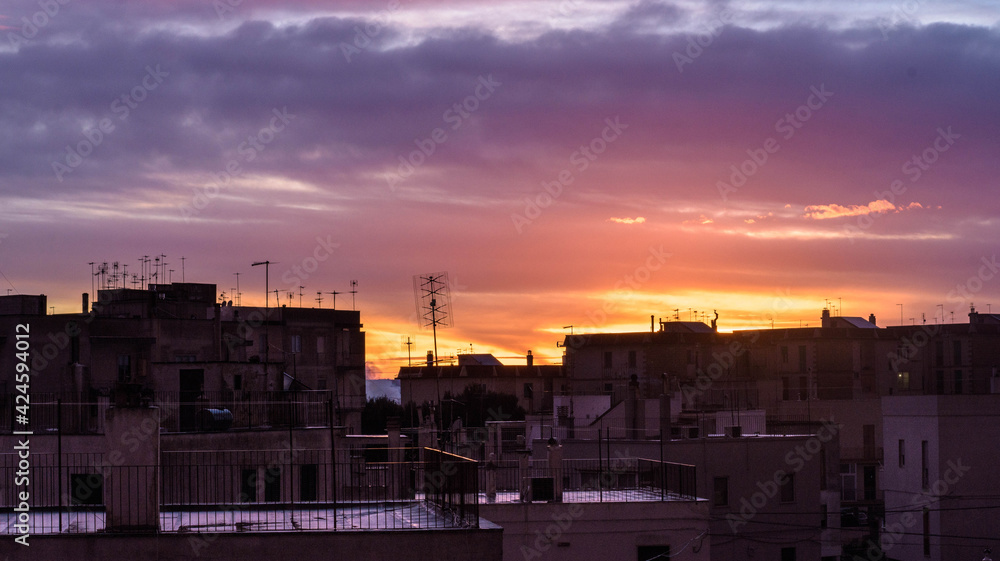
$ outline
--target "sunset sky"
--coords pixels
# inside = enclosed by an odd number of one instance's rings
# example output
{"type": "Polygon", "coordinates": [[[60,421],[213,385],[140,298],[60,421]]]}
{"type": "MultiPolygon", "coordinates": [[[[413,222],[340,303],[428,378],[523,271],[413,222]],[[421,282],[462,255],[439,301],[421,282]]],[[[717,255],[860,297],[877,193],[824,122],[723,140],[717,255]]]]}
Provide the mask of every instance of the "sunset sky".
{"type": "MultiPolygon", "coordinates": [[[[75,312],[92,282],[90,262],[119,261],[137,274],[141,256],[165,254],[173,281],[185,280],[218,284],[229,299],[239,271],[243,305],[263,304],[264,270],[250,263],[270,259],[270,287],[304,292],[303,305],[316,306],[316,292],[346,292],[355,278],[373,376],[392,377],[407,358],[400,338],[413,337],[415,358],[433,346],[415,319],[413,275],[443,271],[450,273],[454,327],[439,332],[441,355],[471,348],[516,364],[529,348],[543,364],[562,360],[556,341],[573,332],[649,330],[649,320],[718,310],[720,330],[816,325],[827,301],[845,315],[876,316],[882,326],[904,322],[965,321],[970,305],[1000,312],[1000,196],[1000,15],[993,1],[760,2],[567,0],[474,2],[461,0],[214,0],[145,2],[44,0],[3,4],[0,20],[0,293],[46,294],[57,312],[75,312]]],[[[350,294],[342,294],[336,306],[350,309],[350,294]]]]}

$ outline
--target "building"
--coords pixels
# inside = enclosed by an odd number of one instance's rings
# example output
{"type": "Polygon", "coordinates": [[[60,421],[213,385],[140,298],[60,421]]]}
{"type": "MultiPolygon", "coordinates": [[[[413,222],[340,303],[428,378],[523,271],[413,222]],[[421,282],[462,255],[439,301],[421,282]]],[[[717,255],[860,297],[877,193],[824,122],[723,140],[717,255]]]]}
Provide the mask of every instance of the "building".
{"type": "Polygon", "coordinates": [[[553,411],[553,395],[561,390],[565,380],[562,367],[558,365],[535,365],[529,350],[526,366],[505,365],[489,354],[459,354],[457,365],[434,365],[431,357],[425,365],[401,367],[397,377],[400,382],[400,391],[403,404],[440,404],[446,395],[457,396],[468,387],[474,387],[486,392],[502,393],[516,396],[519,404],[529,415],[553,411]]]}
{"type": "Polygon", "coordinates": [[[5,397],[3,411],[8,411],[14,386],[15,346],[11,336],[17,324],[28,324],[31,330],[32,392],[38,398],[90,405],[63,420],[77,430],[98,430],[103,420],[101,412],[109,404],[111,391],[117,384],[134,384],[168,402],[177,403],[178,414],[169,418],[177,425],[166,430],[189,430],[196,427],[199,410],[227,407],[239,416],[245,401],[283,402],[289,392],[308,392],[313,400],[333,401],[336,424],[360,430],[360,412],[365,403],[364,334],[358,311],[293,308],[236,307],[216,302],[215,284],[177,283],[150,286],[148,290],[126,289],[101,290],[91,309],[85,293],[81,314],[46,315],[44,296],[0,296],[0,391],[5,397]]]}
{"type": "Polygon", "coordinates": [[[1000,394],[985,395],[896,396],[883,398],[885,465],[884,476],[886,518],[881,543],[887,557],[894,559],[927,559],[931,560],[982,559],[984,548],[995,547],[1000,530],[1000,519],[997,515],[1000,481],[996,479],[997,444],[1000,440],[1000,394]]]}

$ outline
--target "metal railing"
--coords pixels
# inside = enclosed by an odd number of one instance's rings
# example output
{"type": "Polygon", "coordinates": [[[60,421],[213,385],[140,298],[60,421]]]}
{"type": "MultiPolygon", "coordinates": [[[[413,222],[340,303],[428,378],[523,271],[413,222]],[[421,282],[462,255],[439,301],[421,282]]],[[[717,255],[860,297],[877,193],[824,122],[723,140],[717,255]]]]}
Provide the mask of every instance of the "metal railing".
{"type": "MultiPolygon", "coordinates": [[[[439,528],[479,527],[476,461],[431,449],[424,449],[424,461],[415,460],[417,449],[283,449],[248,451],[163,451],[159,466],[118,466],[112,456],[99,454],[32,454],[29,524],[33,533],[198,533],[439,528]]],[[[16,479],[19,458],[14,454],[0,454],[0,525],[15,533],[14,524],[22,517],[16,479]]]]}
{"type": "Polygon", "coordinates": [[[612,459],[565,459],[557,466],[550,466],[546,460],[529,461],[526,466],[517,461],[504,461],[480,464],[480,488],[484,490],[487,501],[508,502],[556,501],[561,502],[630,502],[680,500],[697,500],[696,466],[638,458],[614,458],[612,459]],[[552,492],[531,488],[540,483],[552,486],[552,492]]]}
{"type": "MultiPolygon", "coordinates": [[[[336,422],[336,410],[330,411],[331,402],[337,408],[336,396],[333,391],[229,391],[192,393],[184,392],[156,392],[144,399],[160,409],[161,432],[193,432],[219,430],[212,422],[207,410],[228,411],[232,418],[226,430],[319,427],[324,427],[336,422]]],[[[37,433],[58,431],[64,434],[103,434],[106,410],[113,405],[113,398],[107,395],[84,394],[33,393],[31,397],[31,415],[27,423],[19,422],[14,393],[0,396],[0,434],[9,434],[14,430],[31,430],[37,433]]],[[[341,396],[341,405],[345,405],[345,396],[341,396]]]]}

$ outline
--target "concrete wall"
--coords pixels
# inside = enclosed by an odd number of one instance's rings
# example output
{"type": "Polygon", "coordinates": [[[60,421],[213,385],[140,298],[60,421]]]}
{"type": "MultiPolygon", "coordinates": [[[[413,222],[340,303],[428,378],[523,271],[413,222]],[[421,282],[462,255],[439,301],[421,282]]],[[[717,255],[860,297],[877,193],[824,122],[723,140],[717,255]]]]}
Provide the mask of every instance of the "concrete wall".
{"type": "Polygon", "coordinates": [[[340,532],[324,533],[320,532],[192,535],[168,534],[145,536],[31,536],[29,548],[12,544],[4,548],[12,561],[47,559],[59,559],[63,561],[91,561],[99,559],[142,559],[146,561],[167,561],[197,559],[209,561],[238,561],[268,559],[322,559],[326,561],[436,561],[441,560],[502,561],[502,530],[489,524],[490,528],[472,530],[423,530],[340,532]]]}
{"type": "Polygon", "coordinates": [[[503,527],[503,559],[514,561],[541,559],[545,561],[599,561],[636,559],[639,546],[671,546],[671,561],[707,561],[711,558],[708,532],[708,511],[706,501],[596,503],[526,503],[485,504],[480,506],[480,516],[503,527]]]}
{"type": "Polygon", "coordinates": [[[983,548],[995,544],[995,536],[1000,535],[1000,519],[995,514],[996,496],[1000,494],[1000,481],[996,478],[997,444],[1000,440],[1000,395],[976,396],[916,396],[884,398],[886,463],[884,475],[887,518],[883,546],[892,558],[941,560],[960,559],[981,559],[983,548]],[[929,516],[930,556],[923,556],[923,510],[926,506],[929,516]],[[921,441],[928,442],[927,487],[922,484],[921,441]],[[904,440],[906,453],[904,466],[899,465],[898,448],[900,439],[904,440]],[[937,536],[963,536],[982,539],[946,539],[937,536]]]}

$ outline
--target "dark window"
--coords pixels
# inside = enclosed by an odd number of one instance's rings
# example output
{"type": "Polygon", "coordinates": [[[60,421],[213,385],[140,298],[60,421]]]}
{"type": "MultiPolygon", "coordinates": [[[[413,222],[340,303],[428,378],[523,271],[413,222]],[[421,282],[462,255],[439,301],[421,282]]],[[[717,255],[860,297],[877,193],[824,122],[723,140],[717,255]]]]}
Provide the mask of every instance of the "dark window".
{"type": "Polygon", "coordinates": [[[782,399],[786,401],[790,400],[790,380],[787,378],[782,378],[782,399]]]}
{"type": "Polygon", "coordinates": [[[930,540],[930,511],[928,507],[924,507],[922,512],[923,532],[923,552],[925,556],[930,556],[931,551],[930,540]]]}
{"type": "Polygon", "coordinates": [[[659,545],[657,546],[637,546],[637,557],[638,561],[669,561],[670,555],[670,545],[659,545]]]}
{"type": "Polygon", "coordinates": [[[875,431],[875,425],[871,424],[865,424],[863,427],[863,451],[865,459],[872,459],[876,458],[875,431]]]}
{"type": "Polygon", "coordinates": [[[781,549],[781,561],[796,561],[796,547],[786,547],[781,549]]]}
{"type": "Polygon", "coordinates": [[[605,351],[604,354],[604,368],[608,369],[613,367],[612,366],[612,352],[610,351],[605,351]]]}
{"type": "Polygon", "coordinates": [[[962,342],[957,340],[953,342],[953,365],[959,365],[963,364],[962,355],[962,342]]]}
{"type": "Polygon", "coordinates": [[[245,468],[241,470],[240,493],[240,502],[256,502],[257,498],[257,470],[252,468],[245,468]]]}
{"type": "Polygon", "coordinates": [[[628,367],[632,368],[636,368],[637,364],[637,352],[631,349],[628,353],[628,367]]]}
{"type": "Polygon", "coordinates": [[[820,527],[824,529],[828,527],[828,504],[820,504],[820,512],[821,518],[820,523],[820,527]]]}
{"type": "Polygon", "coordinates": [[[242,390],[242,375],[240,374],[235,374],[234,377],[233,382],[234,390],[238,391],[242,390]]]}
{"type": "Polygon", "coordinates": [[[533,399],[533,384],[529,383],[524,383],[523,390],[523,397],[526,399],[533,399]]]}
{"type": "Polygon", "coordinates": [[[70,474],[71,505],[103,505],[103,491],[104,477],[100,474],[70,474]]]}
{"type": "Polygon", "coordinates": [[[820,464],[820,490],[827,490],[827,463],[826,450],[825,446],[821,446],[819,454],[820,464]]]}
{"type": "Polygon", "coordinates": [[[728,477],[714,477],[713,482],[713,502],[714,506],[727,506],[729,503],[728,477]]]}
{"type": "Polygon", "coordinates": [[[300,466],[300,501],[317,501],[318,464],[305,464],[300,466]]]}
{"type": "Polygon", "coordinates": [[[271,466],[265,471],[264,488],[264,502],[279,502],[281,499],[281,468],[277,466],[271,466]]]}
{"type": "Polygon", "coordinates": [[[936,370],[936,393],[939,395],[944,394],[945,385],[944,372],[941,370],[936,370]]]}
{"type": "Polygon", "coordinates": [[[794,474],[788,474],[786,483],[781,486],[780,500],[784,503],[790,503],[795,501],[794,484],[795,477],[794,474]]]}
{"type": "Polygon", "coordinates": [[[921,473],[922,487],[926,490],[929,486],[929,473],[928,450],[928,441],[921,441],[921,473]]]}
{"type": "Polygon", "coordinates": [[[963,380],[963,370],[956,370],[955,372],[954,389],[954,393],[959,394],[964,393],[963,380]]]}
{"type": "Polygon", "coordinates": [[[935,365],[939,367],[944,366],[944,346],[943,341],[935,341],[935,365]]]}
{"type": "Polygon", "coordinates": [[[118,382],[130,382],[132,377],[131,364],[131,359],[130,355],[118,355],[117,364],[118,382]]]}
{"type": "Polygon", "coordinates": [[[806,372],[807,368],[807,362],[806,358],[807,354],[805,345],[799,345],[798,350],[799,372],[806,372]]]}
{"type": "Polygon", "coordinates": [[[789,356],[788,347],[786,346],[782,346],[781,349],[781,357],[782,363],[788,364],[789,360],[789,356]]]}
{"type": "Polygon", "coordinates": [[[898,466],[901,468],[905,466],[905,440],[901,439],[898,442],[898,466]]]}
{"type": "Polygon", "coordinates": [[[798,400],[808,400],[808,395],[807,390],[808,384],[807,377],[801,375],[799,378],[798,400]]]}

